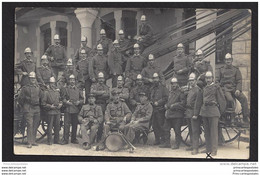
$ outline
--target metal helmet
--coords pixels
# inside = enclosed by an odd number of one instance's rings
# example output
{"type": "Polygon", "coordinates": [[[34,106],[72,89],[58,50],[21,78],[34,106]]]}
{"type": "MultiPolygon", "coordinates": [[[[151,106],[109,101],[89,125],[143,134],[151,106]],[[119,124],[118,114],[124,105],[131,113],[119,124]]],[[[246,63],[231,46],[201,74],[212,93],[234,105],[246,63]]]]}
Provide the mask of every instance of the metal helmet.
{"type": "Polygon", "coordinates": [[[139,95],[142,96],[146,96],[148,95],[144,92],[139,92],[139,95]]]}
{"type": "Polygon", "coordinates": [[[174,77],[171,79],[171,83],[177,83],[178,81],[176,77],[174,77]]]}
{"type": "Polygon", "coordinates": [[[100,44],[97,45],[97,50],[103,50],[103,46],[100,44]]]}
{"type": "Polygon", "coordinates": [[[117,80],[119,81],[123,81],[123,77],[122,76],[118,76],[117,80]]]}
{"type": "Polygon", "coordinates": [[[50,77],[49,83],[50,82],[51,83],[55,83],[56,82],[55,77],[50,77]]]}
{"type": "Polygon", "coordinates": [[[47,60],[47,55],[42,55],[41,60],[47,60]]]}
{"type": "Polygon", "coordinates": [[[27,47],[26,49],[25,47],[24,53],[32,53],[31,48],[27,47]]]}
{"type": "Polygon", "coordinates": [[[88,39],[84,36],[82,36],[81,39],[82,42],[86,41],[88,39]]]}
{"type": "Polygon", "coordinates": [[[140,47],[139,44],[135,43],[137,44],[134,44],[134,48],[139,48],[140,47]]]}
{"type": "Polygon", "coordinates": [[[118,40],[114,40],[113,44],[119,44],[118,40]]]}
{"type": "Polygon", "coordinates": [[[101,36],[103,34],[107,34],[106,33],[104,29],[101,29],[100,32],[101,36]]]}
{"type": "Polygon", "coordinates": [[[142,80],[142,75],[140,74],[137,75],[137,80],[142,80]]]}
{"type": "Polygon", "coordinates": [[[144,15],[142,15],[140,20],[142,21],[146,21],[146,16],[144,15]]]}
{"type": "Polygon", "coordinates": [[[86,50],[84,49],[83,49],[79,52],[82,54],[86,54],[86,50]]]}
{"type": "Polygon", "coordinates": [[[55,34],[54,36],[54,40],[59,40],[60,38],[58,34],[55,34]]]}
{"type": "Polygon", "coordinates": [[[154,55],[153,54],[149,54],[148,59],[149,60],[154,60],[154,55]]]}
{"type": "Polygon", "coordinates": [[[177,48],[184,48],[184,45],[181,43],[180,42],[177,46],[177,48]]]}
{"type": "Polygon", "coordinates": [[[98,74],[98,78],[104,78],[104,73],[103,72],[99,72],[98,74]]]}
{"type": "Polygon", "coordinates": [[[229,53],[228,52],[225,56],[225,59],[231,59],[232,57],[233,56],[229,53]]]}
{"type": "Polygon", "coordinates": [[[36,78],[36,76],[35,72],[30,72],[29,75],[30,78],[36,78]]]}
{"type": "Polygon", "coordinates": [[[73,62],[71,58],[69,58],[67,62],[67,66],[72,66],[73,64],[73,62]]]}
{"type": "Polygon", "coordinates": [[[200,49],[196,52],[196,56],[203,55],[203,51],[200,49]]]}
{"type": "Polygon", "coordinates": [[[91,93],[88,95],[88,98],[93,97],[95,97],[95,94],[91,93]]]}
{"type": "Polygon", "coordinates": [[[153,78],[155,78],[159,77],[158,73],[154,73],[153,76],[153,78]]]}
{"type": "Polygon", "coordinates": [[[189,79],[187,80],[195,80],[196,76],[196,74],[195,73],[191,73],[189,76],[189,79]]]}
{"type": "Polygon", "coordinates": [[[75,76],[73,74],[69,76],[69,79],[75,79],[75,76]]]}
{"type": "Polygon", "coordinates": [[[124,33],[125,32],[121,29],[120,31],[119,29],[119,35],[123,35],[124,33]]]}
{"type": "Polygon", "coordinates": [[[205,75],[205,77],[213,77],[213,75],[211,71],[207,71],[205,75]]]}

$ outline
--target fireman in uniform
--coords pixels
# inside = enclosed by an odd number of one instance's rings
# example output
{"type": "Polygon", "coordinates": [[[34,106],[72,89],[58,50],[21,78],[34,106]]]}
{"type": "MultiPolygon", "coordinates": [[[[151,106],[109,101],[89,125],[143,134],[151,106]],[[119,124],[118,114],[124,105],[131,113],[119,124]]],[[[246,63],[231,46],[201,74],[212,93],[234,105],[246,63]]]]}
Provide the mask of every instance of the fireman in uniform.
{"type": "Polygon", "coordinates": [[[177,54],[173,59],[172,61],[166,69],[165,72],[172,69],[174,70],[174,76],[178,79],[179,87],[187,85],[188,79],[188,75],[191,69],[191,61],[189,57],[184,53],[184,45],[181,43],[180,42],[177,46],[177,54]]]}
{"type": "Polygon", "coordinates": [[[199,49],[196,53],[194,61],[194,70],[198,78],[197,83],[197,84],[200,88],[204,88],[202,87],[206,86],[205,75],[206,72],[209,71],[213,72],[212,66],[211,66],[209,61],[205,60],[204,54],[202,50],[199,49]]]}
{"type": "Polygon", "coordinates": [[[17,74],[23,75],[22,76],[20,83],[20,84],[22,87],[28,84],[30,84],[30,80],[28,76],[30,72],[35,72],[36,70],[36,64],[32,57],[33,57],[31,49],[28,46],[24,51],[24,52],[26,58],[16,65],[16,70],[17,74]]]}
{"type": "Polygon", "coordinates": [[[191,154],[194,155],[198,154],[199,144],[200,130],[201,122],[202,124],[201,117],[199,116],[196,118],[192,117],[194,116],[194,109],[196,100],[198,93],[198,91],[202,91],[201,90],[196,84],[196,77],[195,73],[192,73],[189,75],[188,92],[186,100],[186,109],[185,116],[188,120],[188,124],[189,130],[192,146],[192,150],[191,154]]]}
{"type": "Polygon", "coordinates": [[[107,56],[109,50],[112,45],[112,40],[106,37],[106,33],[104,29],[101,29],[100,32],[100,40],[97,41],[97,45],[101,44],[103,48],[103,54],[107,56]]]}
{"type": "Polygon", "coordinates": [[[110,72],[112,79],[112,87],[116,87],[117,79],[117,77],[123,74],[123,58],[124,60],[123,56],[119,50],[119,45],[118,40],[115,40],[113,43],[113,47],[111,49],[108,54],[108,64],[110,72]]]}
{"type": "Polygon", "coordinates": [[[46,109],[48,118],[47,121],[48,125],[47,130],[47,143],[48,145],[52,145],[52,130],[54,126],[54,144],[60,144],[59,132],[60,130],[60,114],[61,116],[60,110],[62,106],[63,103],[62,102],[60,94],[60,90],[56,88],[55,83],[55,78],[53,77],[52,76],[49,80],[49,89],[45,92],[42,104],[45,109],[46,109]]]}
{"type": "Polygon", "coordinates": [[[179,149],[180,144],[182,139],[181,138],[181,128],[184,116],[185,106],[185,97],[183,93],[178,84],[178,80],[175,77],[171,79],[171,89],[167,103],[165,106],[166,111],[167,110],[165,115],[166,119],[164,123],[163,129],[164,131],[165,141],[161,146],[160,144],[160,148],[169,148],[171,147],[170,140],[170,132],[171,128],[173,128],[175,133],[175,142],[172,148],[173,149],[179,149]]]}
{"type": "Polygon", "coordinates": [[[91,57],[89,57],[85,49],[81,49],[80,52],[81,61],[80,59],[77,63],[76,70],[78,70],[83,77],[84,86],[85,90],[85,99],[88,99],[88,95],[90,92],[90,88],[92,84],[92,82],[90,78],[90,68],[89,70],[90,65],[91,57]]]}
{"type": "Polygon", "coordinates": [[[165,118],[165,110],[164,106],[166,103],[168,98],[168,94],[169,94],[167,89],[164,85],[160,83],[158,73],[154,73],[153,76],[153,85],[151,88],[150,93],[150,99],[153,107],[152,126],[154,130],[155,140],[154,146],[155,145],[159,145],[160,143],[164,143],[163,127],[165,118]]]}
{"type": "Polygon", "coordinates": [[[146,93],[149,99],[149,87],[145,85],[144,84],[142,77],[142,75],[140,74],[138,74],[136,80],[135,86],[132,88],[131,88],[129,96],[129,100],[131,111],[133,112],[137,106],[138,105],[140,104],[140,98],[139,93],[142,92],[146,92],[146,93]]]}
{"type": "Polygon", "coordinates": [[[120,100],[125,102],[127,103],[129,99],[129,89],[124,87],[124,81],[122,76],[118,76],[117,81],[117,85],[116,87],[112,89],[112,91],[115,90],[117,91],[119,96],[120,100]]]}
{"type": "Polygon", "coordinates": [[[227,102],[233,106],[234,106],[234,98],[235,98],[241,103],[243,118],[244,123],[248,125],[248,119],[250,114],[249,111],[248,106],[248,102],[246,97],[242,92],[242,76],[240,70],[236,67],[232,65],[233,59],[232,55],[228,52],[225,56],[225,63],[226,65],[220,68],[218,77],[217,81],[219,82],[225,95],[227,102]]]}
{"type": "Polygon", "coordinates": [[[124,71],[126,67],[127,61],[132,54],[133,56],[133,48],[129,46],[131,45],[131,44],[129,39],[125,38],[125,35],[123,30],[119,30],[119,40],[118,40],[120,48],[119,46],[119,49],[120,51],[123,56],[124,60],[123,58],[123,67],[122,65],[123,71],[124,71]]]}
{"type": "Polygon", "coordinates": [[[141,74],[143,78],[144,82],[147,86],[151,86],[153,83],[153,75],[154,73],[158,73],[159,75],[160,81],[164,84],[165,84],[165,80],[160,67],[156,65],[155,66],[155,61],[153,53],[152,55],[151,53],[148,57],[148,65],[142,70],[141,74]]]}
{"type": "Polygon", "coordinates": [[[71,142],[71,143],[78,144],[78,139],[77,141],[76,136],[78,121],[78,114],[84,102],[84,99],[82,91],[76,86],[76,82],[75,75],[74,76],[73,74],[69,76],[69,86],[65,87],[64,93],[62,99],[63,97],[63,103],[66,107],[64,118],[64,136],[63,140],[61,144],[68,144],[69,140],[70,124],[72,125],[71,142]]]}
{"type": "Polygon", "coordinates": [[[126,69],[125,70],[125,74],[127,78],[126,77],[126,82],[125,86],[129,88],[133,86],[133,82],[135,81],[138,74],[140,74],[143,69],[146,65],[146,62],[144,57],[140,55],[140,49],[139,44],[134,44],[134,55],[130,58],[127,61],[126,69]]]}
{"type": "Polygon", "coordinates": [[[130,123],[125,126],[124,131],[125,136],[127,137],[130,142],[133,142],[136,136],[136,132],[140,132],[149,130],[149,123],[153,112],[153,108],[148,99],[148,94],[144,93],[146,92],[141,92],[139,93],[140,97],[140,103],[136,108],[132,116],[130,123]]]}
{"type": "Polygon", "coordinates": [[[82,73],[74,67],[73,62],[71,58],[69,58],[67,62],[67,68],[63,73],[61,77],[60,82],[62,85],[62,87],[65,87],[69,85],[70,81],[70,76],[73,75],[74,75],[75,79],[76,83],[75,81],[77,87],[81,89],[83,89],[83,84],[84,82],[82,73]]]}
{"type": "Polygon", "coordinates": [[[94,94],[96,98],[96,104],[101,106],[102,108],[103,114],[105,111],[107,102],[109,98],[109,87],[105,84],[105,80],[104,75],[101,71],[98,75],[98,82],[93,84],[92,84],[90,93],[94,94]]]}
{"type": "Polygon", "coordinates": [[[82,38],[81,36],[81,47],[78,49],[77,50],[74,56],[75,63],[77,64],[79,60],[80,62],[81,58],[81,51],[84,50],[85,50],[85,53],[87,57],[90,57],[94,55],[91,54],[92,50],[92,49],[87,46],[87,37],[83,36],[82,38]]]}
{"type": "Polygon", "coordinates": [[[101,106],[95,104],[95,95],[93,94],[89,94],[88,99],[88,104],[84,105],[83,106],[78,116],[78,118],[80,125],[83,143],[83,149],[87,149],[86,150],[90,149],[92,144],[93,144],[98,132],[99,125],[101,125],[103,121],[103,115],[101,106]]]}
{"type": "MultiPolygon", "coordinates": [[[[123,131],[126,124],[128,122],[131,120],[131,116],[132,114],[126,103],[121,101],[119,98],[118,92],[115,90],[114,89],[111,93],[111,98],[112,102],[110,102],[107,106],[105,113],[105,123],[104,125],[103,136],[101,137],[105,138],[109,133],[112,129],[117,129],[121,131],[123,131]]],[[[105,144],[103,144],[99,146],[99,150],[103,150],[105,148],[104,145],[105,144]]]]}
{"type": "Polygon", "coordinates": [[[148,24],[146,20],[146,16],[144,15],[142,15],[140,21],[141,19],[141,25],[139,26],[139,30],[140,38],[139,36],[138,41],[140,45],[141,50],[141,54],[144,50],[144,49],[151,45],[154,41],[153,40],[153,31],[152,27],[148,24]]]}
{"type": "Polygon", "coordinates": [[[198,118],[199,115],[202,116],[203,124],[205,132],[206,148],[207,149],[201,152],[203,153],[211,153],[212,156],[215,156],[217,154],[218,140],[218,126],[219,118],[221,115],[225,110],[226,106],[226,102],[224,94],[221,88],[218,84],[215,84],[213,80],[213,76],[212,72],[208,71],[205,75],[205,79],[207,84],[201,92],[202,93],[198,93],[198,96],[196,100],[194,114],[193,120],[194,119],[198,118]]]}
{"type": "Polygon", "coordinates": [[[23,115],[25,119],[27,127],[27,134],[28,144],[27,148],[32,148],[32,146],[39,146],[36,142],[36,136],[38,127],[40,123],[40,104],[43,98],[43,94],[40,88],[37,83],[36,79],[36,75],[35,72],[31,72],[27,75],[30,81],[30,83],[24,86],[23,87],[19,96],[18,99],[19,105],[20,103],[22,107],[23,115]]]}
{"type": "Polygon", "coordinates": [[[54,45],[50,45],[47,49],[44,54],[48,56],[51,64],[51,66],[56,77],[58,78],[58,75],[59,71],[64,71],[67,60],[67,57],[65,47],[60,44],[60,40],[61,42],[59,35],[55,34],[57,35],[54,35],[54,45]]]}
{"type": "Polygon", "coordinates": [[[98,73],[101,72],[105,75],[105,80],[107,80],[108,76],[108,69],[107,56],[105,55],[104,54],[103,46],[100,44],[98,44],[97,47],[97,53],[91,60],[89,70],[90,68],[90,75],[92,82],[96,82],[97,76],[98,78],[98,73]]]}
{"type": "Polygon", "coordinates": [[[47,56],[45,55],[44,54],[41,58],[41,67],[38,67],[36,70],[36,75],[38,83],[43,85],[46,86],[48,85],[50,78],[55,76],[52,70],[49,66],[49,62],[47,56]]]}

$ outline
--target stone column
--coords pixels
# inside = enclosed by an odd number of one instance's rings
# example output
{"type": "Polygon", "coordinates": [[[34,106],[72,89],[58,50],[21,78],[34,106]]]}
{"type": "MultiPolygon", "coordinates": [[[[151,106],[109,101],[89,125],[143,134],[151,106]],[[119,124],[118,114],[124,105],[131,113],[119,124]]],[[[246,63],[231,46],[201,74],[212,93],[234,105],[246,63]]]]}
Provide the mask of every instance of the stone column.
{"type": "MultiPolygon", "coordinates": [[[[217,13],[215,13],[211,15],[198,21],[197,20],[197,25],[196,27],[197,29],[210,23],[214,20],[214,17],[217,17],[217,13]],[[200,24],[200,23],[205,21],[208,20],[207,22],[200,24]],[[213,19],[211,20],[208,19],[213,19]]],[[[216,36],[215,33],[212,33],[196,41],[196,50],[201,48],[205,43],[211,40],[216,36]]],[[[215,9],[196,9],[196,15],[199,15],[196,18],[196,19],[201,18],[201,17],[211,13],[217,10],[215,9]],[[202,14],[200,13],[205,12],[202,14]]],[[[213,73],[215,77],[215,51],[214,53],[210,55],[205,59],[208,60],[209,60],[211,65],[213,69],[213,73]]],[[[216,40],[213,40],[212,42],[208,44],[208,46],[214,43],[216,43],[216,40]]],[[[201,49],[204,50],[207,46],[203,48],[201,49]]]]}
{"type": "Polygon", "coordinates": [[[73,56],[74,50],[75,49],[71,48],[71,44],[72,40],[71,39],[72,27],[72,23],[70,22],[67,23],[67,29],[66,27],[67,31],[67,54],[68,58],[71,58],[73,56]]]}
{"type": "Polygon", "coordinates": [[[116,31],[115,32],[116,39],[119,39],[119,34],[118,33],[119,31],[122,27],[122,10],[119,10],[114,12],[115,24],[116,31]]]}
{"type": "Polygon", "coordinates": [[[141,23],[140,19],[143,14],[144,13],[140,10],[141,11],[137,11],[136,17],[137,23],[137,36],[139,36],[139,27],[141,23]]]}
{"type": "Polygon", "coordinates": [[[50,21],[51,35],[51,44],[54,44],[54,36],[56,33],[56,21],[50,21]]]}
{"type": "Polygon", "coordinates": [[[81,36],[86,36],[88,39],[88,44],[87,42],[88,47],[92,47],[92,25],[96,18],[98,13],[98,10],[90,8],[78,8],[74,11],[81,25],[81,36]]]}

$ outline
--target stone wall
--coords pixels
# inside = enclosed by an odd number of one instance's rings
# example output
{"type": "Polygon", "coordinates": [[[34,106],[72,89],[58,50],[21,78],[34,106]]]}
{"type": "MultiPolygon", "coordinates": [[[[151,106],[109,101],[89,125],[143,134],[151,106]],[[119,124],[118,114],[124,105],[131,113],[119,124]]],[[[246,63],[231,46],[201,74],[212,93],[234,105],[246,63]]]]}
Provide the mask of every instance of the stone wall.
{"type": "MultiPolygon", "coordinates": [[[[251,82],[251,30],[249,30],[249,31],[235,39],[232,43],[232,50],[233,60],[233,65],[238,67],[240,69],[242,76],[242,88],[243,92],[246,96],[248,99],[249,105],[250,103],[250,98],[251,90],[250,86],[251,82]]],[[[233,28],[233,30],[234,30],[239,27],[240,27],[246,23],[248,19],[246,20],[245,20],[238,25],[233,28]]]]}

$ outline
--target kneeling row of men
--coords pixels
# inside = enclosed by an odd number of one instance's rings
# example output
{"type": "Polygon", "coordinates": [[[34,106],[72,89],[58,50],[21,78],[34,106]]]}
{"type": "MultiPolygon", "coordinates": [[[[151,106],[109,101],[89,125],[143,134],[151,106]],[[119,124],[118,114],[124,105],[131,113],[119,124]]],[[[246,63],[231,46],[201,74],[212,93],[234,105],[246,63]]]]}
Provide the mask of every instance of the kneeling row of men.
{"type": "MultiPolygon", "coordinates": [[[[126,103],[120,100],[117,89],[111,91],[111,101],[105,108],[94,103],[99,96],[108,95],[104,92],[99,94],[96,92],[90,94],[88,100],[88,104],[84,105],[82,93],[75,85],[75,76],[71,74],[68,88],[58,90],[55,85],[55,77],[50,77],[50,88],[43,93],[37,84],[35,78],[35,73],[31,72],[29,75],[31,83],[23,88],[19,98],[24,110],[24,115],[27,122],[28,148],[38,144],[35,143],[36,132],[39,125],[37,123],[40,121],[39,112],[40,99],[42,99],[42,106],[47,111],[48,117],[48,144],[52,145],[52,129],[54,124],[54,143],[68,144],[70,127],[70,122],[72,126],[71,142],[77,144],[76,134],[78,122],[80,123],[84,149],[90,149],[97,135],[98,130],[104,125],[102,137],[104,138],[108,135],[110,130],[117,128],[126,135],[130,142],[134,141],[136,131],[145,130],[149,130],[149,124],[152,116],[152,125],[155,137],[155,145],[160,145],[161,149],[171,147],[170,142],[170,129],[174,127],[175,137],[175,143],[172,149],[178,149],[181,141],[181,128],[184,115],[189,119],[193,150],[192,154],[198,154],[198,144],[201,122],[198,116],[202,116],[205,132],[206,144],[207,148],[206,152],[212,152],[216,155],[218,138],[217,133],[218,119],[225,107],[225,98],[221,89],[218,85],[213,83],[213,77],[211,72],[206,72],[206,81],[207,85],[202,91],[196,84],[196,78],[194,73],[190,74],[188,86],[190,91],[184,92],[178,85],[178,80],[172,77],[171,86],[169,93],[165,86],[161,84],[157,73],[154,73],[154,85],[148,90],[139,91],[140,102],[136,102],[136,108],[131,112],[126,103]],[[60,121],[60,110],[62,106],[66,106],[64,120],[64,136],[61,143],[59,139],[60,121]],[[105,114],[103,122],[103,113],[105,114]]],[[[101,145],[99,149],[103,149],[105,145],[101,145]]]]}

